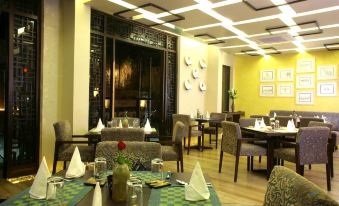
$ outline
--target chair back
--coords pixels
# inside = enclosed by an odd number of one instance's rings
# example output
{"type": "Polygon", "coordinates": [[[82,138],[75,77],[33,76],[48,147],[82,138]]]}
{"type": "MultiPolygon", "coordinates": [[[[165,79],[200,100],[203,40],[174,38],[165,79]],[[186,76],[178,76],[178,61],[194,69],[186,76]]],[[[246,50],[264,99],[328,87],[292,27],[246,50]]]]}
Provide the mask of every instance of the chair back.
{"type": "Polygon", "coordinates": [[[297,124],[296,118],[289,116],[277,116],[276,115],[275,120],[278,120],[279,122],[280,127],[286,127],[288,123],[288,121],[293,119],[293,121],[295,125],[296,128],[297,124]]]}
{"type": "Polygon", "coordinates": [[[320,118],[310,117],[300,117],[300,122],[299,127],[308,127],[310,122],[312,121],[315,122],[324,122],[324,120],[320,118]]]}
{"type": "Polygon", "coordinates": [[[239,124],[237,123],[226,121],[224,121],[221,123],[223,131],[223,136],[222,140],[221,149],[223,152],[226,152],[233,155],[236,155],[237,145],[237,140],[241,138],[241,132],[239,124]]]}
{"type": "MultiPolygon", "coordinates": [[[[133,163],[131,164],[140,163],[148,170],[151,170],[151,160],[157,158],[162,158],[161,151],[161,146],[159,143],[151,142],[143,142],[125,141],[126,147],[121,153],[133,163]]],[[[107,164],[107,169],[111,170],[117,162],[115,162],[119,150],[117,144],[118,146],[118,141],[108,141],[104,142],[99,142],[96,147],[96,152],[95,157],[102,157],[106,158],[107,164]]]]}
{"type": "Polygon", "coordinates": [[[190,115],[180,114],[172,114],[173,125],[174,125],[179,121],[184,124],[185,130],[185,136],[188,137],[189,127],[189,126],[191,123],[190,115]]]}
{"type": "Polygon", "coordinates": [[[119,140],[128,141],[144,141],[145,137],[145,134],[143,129],[141,128],[105,128],[101,130],[101,141],[121,141],[119,140]]]}
{"type": "Polygon", "coordinates": [[[308,127],[327,127],[331,130],[333,129],[334,125],[330,123],[326,123],[318,121],[310,121],[308,125],[308,127]]]}
{"type": "Polygon", "coordinates": [[[244,127],[255,126],[255,122],[256,118],[241,118],[240,120],[239,118],[239,123],[240,127],[244,127]]]}
{"type": "Polygon", "coordinates": [[[299,129],[296,139],[296,142],[299,143],[299,157],[300,163],[301,165],[310,164],[316,164],[327,163],[328,159],[327,148],[328,140],[330,133],[330,129],[326,127],[303,127],[299,129]]]}
{"type": "MultiPolygon", "coordinates": [[[[54,127],[55,135],[56,140],[68,141],[72,141],[72,130],[70,122],[67,120],[63,120],[65,121],[59,121],[54,123],[53,126],[54,127]]],[[[64,150],[70,146],[72,145],[70,144],[62,144],[60,147],[59,151],[63,151],[64,150]]]]}
{"type": "Polygon", "coordinates": [[[185,136],[186,135],[185,130],[185,125],[181,122],[179,121],[178,120],[174,126],[172,138],[172,141],[176,143],[182,143],[182,140],[185,136]]]}
{"type": "Polygon", "coordinates": [[[223,121],[226,121],[227,119],[227,114],[225,113],[216,113],[214,112],[210,114],[210,118],[211,120],[215,120],[215,122],[211,121],[210,123],[209,121],[209,126],[211,127],[215,127],[223,121]]]}
{"type": "Polygon", "coordinates": [[[251,115],[250,118],[252,118],[261,119],[259,120],[263,119],[266,126],[269,126],[270,124],[270,117],[266,115],[251,115]]]}
{"type": "Polygon", "coordinates": [[[338,206],[338,203],[330,197],[320,188],[308,180],[301,176],[295,172],[285,167],[281,166],[275,166],[270,176],[268,183],[263,206],[275,206],[296,205],[294,206],[315,205],[338,206]]]}
{"type": "MultiPolygon", "coordinates": [[[[129,127],[138,128],[140,127],[140,120],[139,118],[131,117],[127,117],[128,121],[129,127]]],[[[113,118],[112,119],[112,126],[114,127],[118,127],[119,125],[119,121],[123,121],[126,117],[115,117],[113,118]]]]}

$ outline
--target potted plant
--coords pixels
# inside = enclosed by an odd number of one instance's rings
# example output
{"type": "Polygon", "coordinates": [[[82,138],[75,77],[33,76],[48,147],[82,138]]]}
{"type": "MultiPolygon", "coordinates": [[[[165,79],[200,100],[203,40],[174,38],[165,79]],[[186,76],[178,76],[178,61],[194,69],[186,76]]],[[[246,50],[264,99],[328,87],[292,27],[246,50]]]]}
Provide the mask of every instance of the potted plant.
{"type": "Polygon", "coordinates": [[[231,111],[234,112],[234,101],[237,97],[238,93],[237,94],[237,89],[236,91],[233,87],[233,89],[228,90],[229,98],[230,98],[232,102],[231,103],[231,111]]]}

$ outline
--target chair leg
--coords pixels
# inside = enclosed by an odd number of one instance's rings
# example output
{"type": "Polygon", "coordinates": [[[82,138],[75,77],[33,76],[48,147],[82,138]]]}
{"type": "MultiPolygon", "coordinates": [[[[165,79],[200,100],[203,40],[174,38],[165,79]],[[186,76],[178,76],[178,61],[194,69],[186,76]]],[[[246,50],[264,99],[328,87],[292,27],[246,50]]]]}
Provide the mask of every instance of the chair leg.
{"type": "Polygon", "coordinates": [[[304,165],[301,165],[300,168],[300,172],[303,177],[304,175],[304,165]]]}
{"type": "Polygon", "coordinates": [[[259,163],[261,163],[261,156],[259,156],[259,163]]]}
{"type": "Polygon", "coordinates": [[[297,162],[296,165],[296,173],[299,173],[297,174],[302,175],[301,172],[301,168],[300,163],[297,162]]]}
{"type": "Polygon", "coordinates": [[[284,166],[284,161],[285,160],[281,159],[281,166],[284,166]]]}
{"type": "Polygon", "coordinates": [[[220,151],[219,165],[219,173],[221,173],[222,164],[223,158],[223,151],[220,151]]]}
{"type": "Polygon", "coordinates": [[[55,174],[56,172],[57,161],[58,160],[54,159],[53,164],[53,169],[52,174],[55,174]]]}
{"type": "Polygon", "coordinates": [[[251,156],[251,161],[250,165],[251,167],[251,171],[253,171],[253,162],[254,156],[251,156]]]}
{"type": "Polygon", "coordinates": [[[218,134],[214,135],[217,137],[215,137],[216,139],[216,150],[218,147],[218,134]]]}
{"type": "Polygon", "coordinates": [[[186,137],[184,137],[184,149],[186,146],[186,137]]]}
{"type": "Polygon", "coordinates": [[[202,146],[201,151],[205,150],[204,149],[204,134],[202,134],[201,138],[202,144],[202,146]]]}
{"type": "Polygon", "coordinates": [[[310,171],[312,168],[311,164],[310,163],[308,167],[310,171]]]}
{"type": "Polygon", "coordinates": [[[250,167],[250,156],[247,156],[247,171],[249,171],[250,167]]]}
{"type": "Polygon", "coordinates": [[[66,161],[64,161],[63,166],[64,171],[66,168],[66,161]]]}
{"type": "Polygon", "coordinates": [[[189,135],[188,140],[188,144],[187,151],[187,155],[189,155],[190,147],[191,137],[189,135]]]}
{"type": "Polygon", "coordinates": [[[179,160],[177,160],[177,171],[179,174],[179,160]]]}
{"type": "Polygon", "coordinates": [[[330,191],[331,191],[331,181],[330,183],[331,180],[331,176],[330,178],[331,173],[330,175],[330,169],[331,169],[329,164],[326,164],[326,171],[327,185],[327,190],[330,191]]]}
{"type": "Polygon", "coordinates": [[[209,143],[211,144],[212,143],[211,138],[211,134],[209,134],[209,143]]]}
{"type": "Polygon", "coordinates": [[[181,171],[183,174],[184,171],[183,158],[180,160],[181,167],[181,171]]]}
{"type": "Polygon", "coordinates": [[[239,159],[240,155],[236,155],[235,170],[234,178],[234,182],[237,182],[238,168],[239,163],[239,159]]]}
{"type": "Polygon", "coordinates": [[[332,151],[330,151],[329,159],[330,169],[332,179],[334,176],[334,171],[333,156],[334,151],[335,153],[335,149],[336,148],[332,147],[332,151]]]}

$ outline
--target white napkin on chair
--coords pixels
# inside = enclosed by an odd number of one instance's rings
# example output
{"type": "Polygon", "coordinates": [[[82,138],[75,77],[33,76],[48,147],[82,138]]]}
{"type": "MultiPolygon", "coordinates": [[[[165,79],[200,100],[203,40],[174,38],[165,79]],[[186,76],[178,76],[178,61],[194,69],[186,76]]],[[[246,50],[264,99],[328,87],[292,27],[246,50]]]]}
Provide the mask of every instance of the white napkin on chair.
{"type": "Polygon", "coordinates": [[[48,169],[48,168],[45,157],[43,157],[37,173],[35,177],[34,181],[29,191],[30,197],[34,199],[42,199],[46,198],[46,194],[47,180],[51,175],[48,169]]]}
{"type": "Polygon", "coordinates": [[[209,199],[210,195],[203,173],[200,166],[199,162],[197,162],[192,173],[192,175],[189,184],[185,186],[185,199],[189,201],[194,201],[205,200],[209,199]]]}
{"type": "Polygon", "coordinates": [[[93,195],[92,206],[102,206],[102,194],[99,182],[97,182],[95,187],[93,195]]]}
{"type": "Polygon", "coordinates": [[[85,173],[85,166],[83,162],[82,163],[80,153],[77,146],[76,146],[73,154],[68,168],[65,177],[68,178],[75,178],[83,176],[85,173]]]}
{"type": "Polygon", "coordinates": [[[148,118],[147,117],[146,123],[144,127],[144,131],[147,132],[152,132],[152,129],[148,118]]]}

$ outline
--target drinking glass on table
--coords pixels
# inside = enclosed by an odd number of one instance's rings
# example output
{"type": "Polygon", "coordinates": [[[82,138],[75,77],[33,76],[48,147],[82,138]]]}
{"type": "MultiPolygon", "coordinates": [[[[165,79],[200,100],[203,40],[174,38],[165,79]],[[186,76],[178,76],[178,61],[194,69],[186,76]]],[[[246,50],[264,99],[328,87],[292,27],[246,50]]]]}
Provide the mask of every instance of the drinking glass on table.
{"type": "Polygon", "coordinates": [[[60,206],[62,205],[66,205],[64,202],[64,193],[63,195],[64,179],[61,177],[57,176],[53,176],[48,178],[47,179],[46,200],[45,205],[56,205],[60,206]]]}
{"type": "Polygon", "coordinates": [[[96,158],[95,159],[94,176],[96,180],[102,180],[107,178],[106,171],[107,173],[107,163],[105,158],[103,157],[98,157],[96,158]]]}
{"type": "Polygon", "coordinates": [[[127,192],[127,198],[126,205],[129,206],[143,206],[143,191],[142,182],[139,180],[130,178],[127,182],[126,188],[127,192]]]}
{"type": "Polygon", "coordinates": [[[159,158],[156,158],[152,160],[151,163],[151,171],[156,173],[160,173],[160,178],[163,179],[163,160],[159,158]]]}

